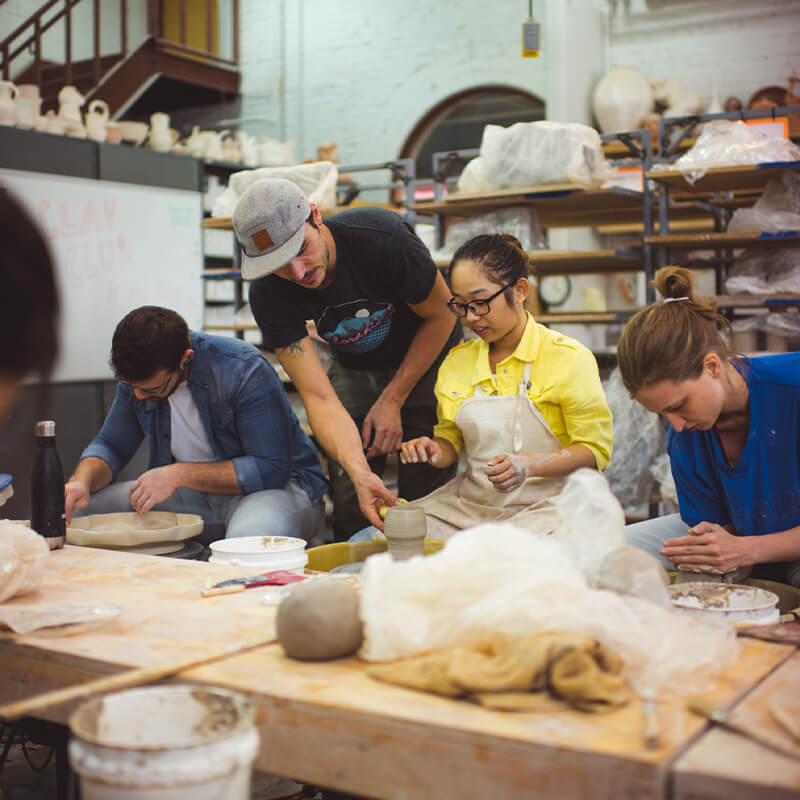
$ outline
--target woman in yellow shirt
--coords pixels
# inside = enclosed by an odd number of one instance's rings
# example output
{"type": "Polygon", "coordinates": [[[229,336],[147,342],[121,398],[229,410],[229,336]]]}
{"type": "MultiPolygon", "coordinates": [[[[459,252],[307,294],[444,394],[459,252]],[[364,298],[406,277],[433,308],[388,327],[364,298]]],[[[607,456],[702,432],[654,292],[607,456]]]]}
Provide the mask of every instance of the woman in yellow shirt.
{"type": "Polygon", "coordinates": [[[403,463],[427,463],[444,469],[465,456],[466,470],[437,490],[411,504],[425,509],[428,520],[428,538],[445,538],[480,523],[514,518],[515,523],[539,533],[553,529],[556,515],[552,500],[560,491],[567,475],[582,467],[605,469],[612,451],[612,420],[593,354],[577,341],[537,324],[524,305],[529,290],[527,257],[518,240],[506,234],[476,236],[458,248],[449,266],[448,281],[453,295],[448,306],[477,337],[454,347],[441,365],[435,389],[438,402],[438,419],[433,438],[421,437],[403,443],[400,456],[403,463]]]}

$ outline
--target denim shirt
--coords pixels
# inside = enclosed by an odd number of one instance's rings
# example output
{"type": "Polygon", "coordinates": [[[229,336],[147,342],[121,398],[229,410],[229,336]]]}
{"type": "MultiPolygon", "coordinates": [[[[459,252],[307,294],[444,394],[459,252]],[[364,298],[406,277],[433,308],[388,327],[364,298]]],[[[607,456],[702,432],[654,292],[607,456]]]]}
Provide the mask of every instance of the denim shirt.
{"type": "MultiPolygon", "coordinates": [[[[292,477],[298,480],[312,502],[320,501],[328,486],[316,451],[307,434],[302,430],[275,371],[255,347],[240,340],[191,331],[190,336],[194,357],[187,382],[203,423],[206,435],[218,461],[232,461],[242,494],[249,494],[260,490],[285,488],[292,477]]],[[[81,458],[94,457],[102,459],[110,467],[113,481],[134,455],[145,436],[149,445],[149,469],[172,463],[170,406],[167,400],[138,400],[129,385],[119,382],[116,397],[99,433],[82,453],[81,458]]]]}

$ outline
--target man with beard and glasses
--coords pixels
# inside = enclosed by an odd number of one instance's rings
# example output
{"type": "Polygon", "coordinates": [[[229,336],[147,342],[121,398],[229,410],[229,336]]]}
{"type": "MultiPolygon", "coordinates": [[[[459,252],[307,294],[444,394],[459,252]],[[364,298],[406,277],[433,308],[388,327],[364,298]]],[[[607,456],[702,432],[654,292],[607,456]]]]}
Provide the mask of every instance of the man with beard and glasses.
{"type": "Polygon", "coordinates": [[[208,523],[225,524],[227,537],[271,535],[314,537],[324,520],[322,497],[328,487],[314,446],[300,426],[274,370],[253,345],[234,339],[191,332],[183,318],[171,309],[145,305],[129,313],[115,328],[110,362],[119,381],[115,400],[98,435],[90,443],[65,486],[65,508],[68,522],[76,509],[92,513],[157,510],[198,514],[208,523]],[[144,437],[149,444],[149,468],[134,481],[113,482],[135,453],[144,437]]]}

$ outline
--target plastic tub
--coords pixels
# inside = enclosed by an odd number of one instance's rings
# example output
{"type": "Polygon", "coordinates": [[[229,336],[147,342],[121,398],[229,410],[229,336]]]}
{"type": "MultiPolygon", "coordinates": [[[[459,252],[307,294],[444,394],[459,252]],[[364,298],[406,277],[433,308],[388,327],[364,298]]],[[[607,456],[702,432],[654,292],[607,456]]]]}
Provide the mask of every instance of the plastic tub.
{"type": "MultiPolygon", "coordinates": [[[[318,571],[329,571],[344,565],[363,561],[371,555],[388,551],[388,545],[386,539],[358,542],[341,542],[317,546],[308,550],[308,569],[318,571]]],[[[438,552],[444,545],[444,540],[424,540],[424,552],[426,556],[438,552]]]]}
{"type": "Polygon", "coordinates": [[[68,720],[73,737],[69,743],[69,762],[80,778],[81,797],[85,800],[249,800],[251,768],[258,748],[258,735],[254,726],[252,705],[245,697],[225,690],[200,686],[179,685],[139,688],[92,699],[80,707],[68,720]]]}
{"type": "Polygon", "coordinates": [[[754,586],[708,582],[673,584],[669,590],[673,605],[680,610],[695,616],[715,618],[730,622],[755,624],[773,624],[778,622],[779,614],[778,606],[779,598],[773,592],[754,586]]]}
{"type": "Polygon", "coordinates": [[[309,556],[305,553],[306,541],[300,538],[276,536],[258,536],[256,537],[240,537],[215,541],[209,545],[211,552],[210,563],[241,567],[258,571],[284,570],[302,575],[309,556]]]}

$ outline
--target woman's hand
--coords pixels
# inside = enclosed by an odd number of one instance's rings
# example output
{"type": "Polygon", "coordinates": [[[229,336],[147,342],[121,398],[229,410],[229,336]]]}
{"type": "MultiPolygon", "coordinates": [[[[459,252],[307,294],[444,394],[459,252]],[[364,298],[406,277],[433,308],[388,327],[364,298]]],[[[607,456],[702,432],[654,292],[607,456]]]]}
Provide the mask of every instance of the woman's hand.
{"type": "Polygon", "coordinates": [[[429,437],[424,436],[401,443],[400,456],[401,462],[405,464],[418,463],[429,463],[434,466],[438,466],[442,460],[443,454],[441,446],[434,440],[429,437]]]}
{"type": "Polygon", "coordinates": [[[750,566],[755,563],[751,555],[752,537],[735,536],[718,524],[702,522],[689,530],[688,536],[664,541],[660,553],[675,564],[696,565],[708,565],[725,573],[740,567],[750,566]]]}
{"type": "Polygon", "coordinates": [[[531,475],[530,464],[530,457],[526,455],[513,455],[504,454],[493,457],[487,464],[486,475],[497,491],[503,493],[511,492],[520,486],[531,475]]]}

